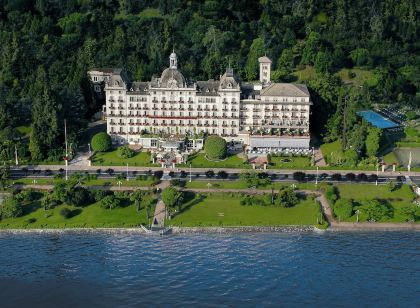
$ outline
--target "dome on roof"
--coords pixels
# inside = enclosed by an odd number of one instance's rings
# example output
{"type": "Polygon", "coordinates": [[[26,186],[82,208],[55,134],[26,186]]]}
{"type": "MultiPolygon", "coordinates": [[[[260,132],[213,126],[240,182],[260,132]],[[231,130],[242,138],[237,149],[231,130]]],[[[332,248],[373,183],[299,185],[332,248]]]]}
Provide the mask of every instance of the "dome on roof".
{"type": "Polygon", "coordinates": [[[186,83],[185,79],[183,75],[178,69],[170,68],[166,68],[162,73],[160,80],[160,85],[163,87],[184,87],[185,83],[186,83]]]}

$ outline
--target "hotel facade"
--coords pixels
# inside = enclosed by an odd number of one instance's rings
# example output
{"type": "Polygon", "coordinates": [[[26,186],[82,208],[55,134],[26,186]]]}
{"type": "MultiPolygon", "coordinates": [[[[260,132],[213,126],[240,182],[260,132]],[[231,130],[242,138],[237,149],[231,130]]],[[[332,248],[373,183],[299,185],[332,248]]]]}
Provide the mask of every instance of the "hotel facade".
{"type": "Polygon", "coordinates": [[[158,148],[167,140],[182,142],[187,141],[186,148],[202,149],[204,135],[218,135],[229,141],[240,142],[253,148],[308,148],[310,140],[309,132],[310,96],[307,88],[304,84],[276,83],[270,81],[271,61],[268,57],[259,57],[260,71],[260,81],[253,83],[240,83],[232,69],[228,68],[219,80],[195,81],[188,81],[178,68],[177,55],[173,52],[169,59],[169,67],[164,70],[159,78],[154,78],[148,82],[130,81],[122,69],[92,69],[88,73],[96,92],[105,96],[105,105],[103,110],[107,124],[107,131],[111,136],[114,143],[121,144],[127,143],[140,145],[146,148],[158,148]]]}

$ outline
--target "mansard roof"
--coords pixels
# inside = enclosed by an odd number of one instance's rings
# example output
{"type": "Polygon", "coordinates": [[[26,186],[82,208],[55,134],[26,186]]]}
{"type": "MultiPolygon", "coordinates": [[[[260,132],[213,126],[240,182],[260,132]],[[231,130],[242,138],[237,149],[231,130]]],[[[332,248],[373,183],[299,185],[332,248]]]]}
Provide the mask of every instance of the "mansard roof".
{"type": "Polygon", "coordinates": [[[220,82],[221,81],[210,79],[212,80],[204,81],[197,81],[196,83],[197,87],[197,91],[198,91],[197,95],[206,96],[217,96],[218,94],[218,90],[220,82]]]}
{"type": "Polygon", "coordinates": [[[148,94],[148,90],[150,83],[151,82],[142,82],[136,81],[131,84],[131,88],[128,90],[134,94],[144,95],[148,94]]]}
{"type": "Polygon", "coordinates": [[[306,85],[301,84],[281,83],[273,83],[268,86],[264,88],[259,92],[263,96],[272,96],[305,97],[309,97],[310,95],[306,85]]]}

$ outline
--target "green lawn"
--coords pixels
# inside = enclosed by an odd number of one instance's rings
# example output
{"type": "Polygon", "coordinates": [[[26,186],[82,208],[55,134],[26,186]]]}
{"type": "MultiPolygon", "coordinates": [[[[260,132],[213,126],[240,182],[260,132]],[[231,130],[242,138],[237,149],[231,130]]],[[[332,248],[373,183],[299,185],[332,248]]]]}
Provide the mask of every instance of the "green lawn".
{"type": "Polygon", "coordinates": [[[303,81],[307,80],[313,76],[315,75],[315,70],[313,66],[306,66],[304,69],[300,70],[294,72],[293,75],[297,77],[299,81],[303,81]]]}
{"type": "Polygon", "coordinates": [[[339,140],[329,143],[325,143],[320,146],[320,149],[327,163],[329,163],[329,162],[331,155],[335,155],[331,153],[335,153],[340,152],[342,151],[341,146],[341,142],[339,140]]]}
{"type": "Polygon", "coordinates": [[[244,206],[240,205],[240,196],[228,194],[206,194],[202,200],[198,197],[186,203],[180,213],[171,220],[170,224],[182,227],[193,226],[266,226],[293,225],[317,225],[317,216],[319,216],[319,205],[312,199],[303,200],[297,205],[291,208],[287,208],[272,206],[244,206]]]}
{"type": "Polygon", "coordinates": [[[188,182],[188,178],[185,187],[187,188],[208,189],[206,188],[213,189],[248,189],[248,187],[246,183],[242,181],[224,180],[226,181],[216,181],[212,180],[206,181],[196,181],[188,182]],[[208,184],[209,183],[212,185],[208,186],[208,184]]]}
{"type": "Polygon", "coordinates": [[[271,162],[269,166],[269,169],[311,169],[315,168],[310,165],[311,161],[310,157],[291,157],[287,156],[283,157],[274,156],[271,158],[271,162]]]}
{"type": "Polygon", "coordinates": [[[228,156],[225,160],[219,161],[211,161],[206,158],[204,153],[198,153],[190,156],[188,162],[186,166],[187,166],[191,163],[192,167],[195,168],[250,168],[250,164],[244,164],[242,159],[240,158],[236,155],[232,155],[228,156]]]}
{"type": "MultiPolygon", "coordinates": [[[[390,222],[405,222],[405,217],[400,213],[400,209],[404,206],[410,205],[415,197],[415,195],[410,186],[406,185],[403,185],[391,192],[387,185],[378,185],[378,186],[370,184],[352,184],[350,185],[342,184],[335,185],[338,189],[340,198],[347,199],[352,199],[357,203],[362,206],[369,200],[375,199],[382,200],[385,202],[389,202],[394,209],[394,217],[388,220],[390,222]]],[[[360,221],[366,221],[366,217],[361,210],[360,221]]],[[[353,215],[348,221],[356,221],[356,215],[353,215]]]]}
{"type": "MultiPolygon", "coordinates": [[[[248,184],[243,181],[237,180],[211,180],[205,181],[207,180],[194,181],[194,178],[191,183],[187,180],[185,188],[206,189],[243,189],[245,190],[249,189],[248,184]],[[212,185],[208,186],[208,184],[209,183],[212,185]]],[[[281,182],[274,182],[266,186],[260,186],[256,189],[265,190],[270,190],[272,187],[276,190],[281,189],[279,188],[290,187],[293,183],[296,189],[303,189],[316,190],[316,187],[313,181],[311,182],[303,183],[281,182]]]]}
{"type": "MultiPolygon", "coordinates": [[[[29,185],[27,184],[48,185],[53,185],[64,180],[60,179],[54,179],[40,178],[36,178],[36,183],[33,183],[34,178],[28,178],[22,178],[10,180],[10,183],[19,184],[24,184],[29,185]]],[[[94,180],[84,181],[81,183],[86,186],[118,186],[118,179],[92,179],[94,180]]],[[[121,186],[135,186],[148,187],[152,185],[154,181],[152,180],[137,180],[133,178],[128,181],[122,180],[121,186]]]]}
{"type": "Polygon", "coordinates": [[[371,71],[366,70],[359,68],[355,68],[351,69],[343,68],[334,75],[338,76],[345,83],[351,83],[357,86],[360,86],[364,84],[366,80],[372,78],[373,74],[371,71]],[[356,75],[352,78],[349,77],[349,71],[350,71],[356,75]]]}
{"type": "MultiPolygon", "coordinates": [[[[61,205],[51,210],[46,211],[40,206],[38,202],[25,205],[25,215],[21,217],[9,219],[0,220],[0,228],[76,228],[87,228],[116,227],[135,227],[141,224],[147,225],[146,212],[144,208],[137,212],[133,203],[129,203],[127,206],[110,210],[101,208],[98,203],[93,204],[86,207],[82,207],[78,208],[65,205],[61,205]],[[67,207],[75,212],[75,216],[71,218],[66,219],[60,215],[60,209],[67,207]]],[[[150,212],[153,213],[154,209],[150,212]]]]}
{"type": "Polygon", "coordinates": [[[22,126],[16,127],[16,130],[21,134],[25,136],[29,136],[29,135],[31,131],[31,126],[29,125],[27,126],[22,126]]]}
{"type": "Polygon", "coordinates": [[[396,156],[394,151],[390,151],[390,152],[386,154],[383,158],[384,162],[388,165],[393,165],[391,164],[396,163],[398,164],[399,162],[397,156],[396,156]]]}
{"type": "Polygon", "coordinates": [[[152,164],[150,161],[150,154],[146,152],[141,152],[130,158],[126,159],[120,158],[117,154],[117,150],[113,150],[113,151],[101,153],[95,153],[93,160],[93,165],[101,166],[99,165],[108,166],[125,166],[128,162],[129,166],[160,166],[157,164],[152,164]]]}

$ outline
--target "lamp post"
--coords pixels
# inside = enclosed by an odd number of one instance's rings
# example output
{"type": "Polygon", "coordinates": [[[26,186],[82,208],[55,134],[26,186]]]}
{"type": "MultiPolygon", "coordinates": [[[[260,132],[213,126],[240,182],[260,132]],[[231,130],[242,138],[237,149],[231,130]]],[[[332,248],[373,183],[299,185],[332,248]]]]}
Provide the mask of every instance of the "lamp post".
{"type": "Polygon", "coordinates": [[[192,165],[190,162],[189,171],[190,175],[189,182],[192,182],[192,173],[191,169],[192,165]]]}
{"type": "Polygon", "coordinates": [[[89,155],[90,157],[91,153],[91,147],[90,143],[88,143],[89,155]]]}
{"type": "Polygon", "coordinates": [[[127,162],[126,173],[126,181],[129,181],[129,173],[128,164],[127,162]]]}
{"type": "Polygon", "coordinates": [[[16,166],[19,165],[18,156],[18,154],[16,144],[15,147],[15,162],[16,166]]]}
{"type": "Polygon", "coordinates": [[[119,180],[117,183],[119,186],[120,189],[121,187],[122,181],[119,180]]]}
{"type": "Polygon", "coordinates": [[[67,134],[66,119],[64,119],[64,123],[65,141],[65,159],[64,157],[65,163],[65,179],[67,182],[68,178],[68,149],[67,138],[67,134]]]}
{"type": "Polygon", "coordinates": [[[377,165],[376,170],[376,187],[378,184],[378,176],[379,168],[377,165]]]}
{"type": "Polygon", "coordinates": [[[357,210],[356,213],[357,217],[356,215],[356,221],[358,224],[359,220],[359,216],[360,210],[357,210]]]}
{"type": "Polygon", "coordinates": [[[318,184],[318,180],[319,168],[317,165],[316,172],[317,170],[316,177],[316,182],[315,183],[317,187],[318,184]]]}

